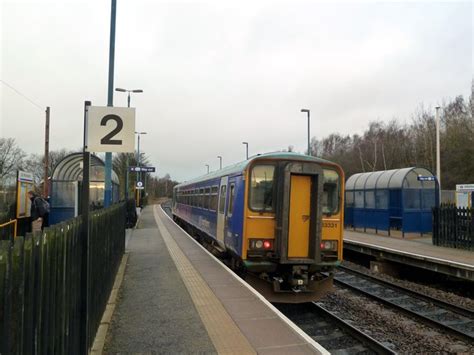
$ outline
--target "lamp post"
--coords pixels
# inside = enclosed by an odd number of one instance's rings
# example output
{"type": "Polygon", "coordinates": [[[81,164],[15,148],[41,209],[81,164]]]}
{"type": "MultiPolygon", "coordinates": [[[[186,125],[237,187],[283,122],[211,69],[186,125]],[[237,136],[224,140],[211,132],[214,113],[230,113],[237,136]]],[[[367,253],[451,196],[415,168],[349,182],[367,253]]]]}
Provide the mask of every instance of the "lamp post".
{"type": "Polygon", "coordinates": [[[307,113],[308,125],[308,130],[307,135],[308,133],[307,144],[308,148],[307,152],[308,152],[307,154],[311,156],[310,143],[310,110],[308,109],[301,109],[301,112],[306,113],[307,113]]]}
{"type": "Polygon", "coordinates": [[[242,142],[242,145],[243,143],[246,147],[246,159],[247,161],[249,157],[248,154],[248,142],[242,142]]]}
{"type": "Polygon", "coordinates": [[[218,159],[219,157],[220,163],[220,169],[222,169],[222,156],[217,156],[218,159]]]}
{"type": "Polygon", "coordinates": [[[208,175],[210,171],[210,167],[209,164],[205,164],[205,165],[207,168],[207,173],[208,175]]]}
{"type": "MultiPolygon", "coordinates": [[[[125,185],[125,199],[128,200],[129,178],[129,156],[127,152],[126,157],[126,166],[125,185]]],[[[115,91],[120,92],[127,92],[128,94],[127,102],[127,106],[130,107],[130,94],[131,92],[136,93],[143,93],[143,90],[139,89],[129,90],[121,88],[116,88],[115,91]]]]}
{"type": "MultiPolygon", "coordinates": [[[[143,135],[147,134],[147,132],[135,132],[136,135],[138,135],[138,140],[137,159],[137,166],[139,169],[140,165],[140,136],[143,135]]],[[[136,189],[137,195],[137,207],[139,206],[140,200],[140,191],[137,187],[136,189]]],[[[141,177],[140,171],[137,171],[137,182],[140,181],[141,177]]]]}
{"type": "Polygon", "coordinates": [[[439,111],[440,107],[438,105],[436,108],[436,172],[438,183],[439,193],[439,197],[441,197],[441,176],[440,155],[440,120],[439,111]]]}

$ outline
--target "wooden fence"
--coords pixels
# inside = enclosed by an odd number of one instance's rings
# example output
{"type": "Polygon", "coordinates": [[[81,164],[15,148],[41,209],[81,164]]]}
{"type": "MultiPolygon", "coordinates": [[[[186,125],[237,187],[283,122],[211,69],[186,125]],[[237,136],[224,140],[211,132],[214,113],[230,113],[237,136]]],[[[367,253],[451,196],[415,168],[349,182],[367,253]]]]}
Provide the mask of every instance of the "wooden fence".
{"type": "Polygon", "coordinates": [[[460,208],[450,205],[443,205],[433,209],[433,244],[435,245],[463,249],[474,250],[474,208],[460,208]]]}
{"type": "MultiPolygon", "coordinates": [[[[84,316],[81,312],[81,263],[82,257],[81,237],[82,219],[78,217],[46,229],[42,232],[15,238],[14,242],[0,240],[0,354],[78,354],[84,339],[80,323],[84,316]]],[[[88,272],[89,278],[89,301],[88,324],[89,334],[87,348],[91,346],[112,288],[115,276],[125,248],[125,203],[90,213],[90,236],[88,272]]]]}

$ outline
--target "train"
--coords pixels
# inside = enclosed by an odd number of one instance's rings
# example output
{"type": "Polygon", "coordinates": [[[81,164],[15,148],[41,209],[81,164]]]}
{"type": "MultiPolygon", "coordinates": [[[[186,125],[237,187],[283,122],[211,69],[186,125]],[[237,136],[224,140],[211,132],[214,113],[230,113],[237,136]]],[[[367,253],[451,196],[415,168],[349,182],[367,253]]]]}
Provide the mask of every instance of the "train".
{"type": "Polygon", "coordinates": [[[343,239],[344,172],[338,164],[315,157],[289,152],[278,152],[258,155],[236,164],[207,174],[198,178],[176,185],[173,190],[172,215],[174,220],[211,251],[223,259],[226,263],[271,302],[298,303],[318,300],[332,290],[332,273],[342,260],[343,239]]]}

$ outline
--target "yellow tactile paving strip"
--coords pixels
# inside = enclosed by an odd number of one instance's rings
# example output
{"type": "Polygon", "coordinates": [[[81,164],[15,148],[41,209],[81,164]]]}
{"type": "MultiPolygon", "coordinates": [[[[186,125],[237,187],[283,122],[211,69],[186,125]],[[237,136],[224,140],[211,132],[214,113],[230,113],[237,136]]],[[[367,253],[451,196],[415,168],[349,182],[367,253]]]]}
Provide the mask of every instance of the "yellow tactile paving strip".
{"type": "Polygon", "coordinates": [[[154,216],[162,237],[179,272],[182,276],[183,281],[192,299],[213,344],[219,354],[256,354],[256,352],[230,316],[227,312],[222,304],[181,250],[170,234],[157,213],[156,206],[154,206],[154,216]]]}

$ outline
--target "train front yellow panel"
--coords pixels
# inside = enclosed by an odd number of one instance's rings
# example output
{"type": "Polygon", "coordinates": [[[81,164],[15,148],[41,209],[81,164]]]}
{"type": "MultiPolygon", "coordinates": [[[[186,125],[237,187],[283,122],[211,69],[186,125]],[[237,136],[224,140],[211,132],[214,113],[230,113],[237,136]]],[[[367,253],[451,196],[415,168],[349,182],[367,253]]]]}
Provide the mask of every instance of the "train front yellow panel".
{"type": "Polygon", "coordinates": [[[307,258],[309,255],[309,239],[310,225],[311,203],[311,177],[302,175],[291,175],[290,196],[289,224],[288,247],[288,258],[307,258]]]}

